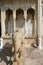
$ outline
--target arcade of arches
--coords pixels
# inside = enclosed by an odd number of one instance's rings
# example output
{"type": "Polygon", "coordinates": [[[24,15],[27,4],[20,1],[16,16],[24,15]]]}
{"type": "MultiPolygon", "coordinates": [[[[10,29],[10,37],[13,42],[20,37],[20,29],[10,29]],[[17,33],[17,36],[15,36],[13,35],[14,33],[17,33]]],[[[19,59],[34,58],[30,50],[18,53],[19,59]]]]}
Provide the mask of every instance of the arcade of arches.
{"type": "MultiPolygon", "coordinates": [[[[35,19],[35,9],[31,8],[31,7],[29,9],[27,9],[27,11],[24,11],[22,8],[19,8],[16,10],[16,12],[13,11],[12,9],[9,8],[9,9],[6,10],[6,11],[1,11],[1,16],[0,17],[1,17],[1,21],[3,21],[3,24],[0,24],[0,29],[2,33],[2,36],[3,38],[6,38],[6,39],[9,38],[10,39],[10,37],[12,37],[12,34],[14,34],[15,37],[15,33],[18,33],[19,34],[21,33],[22,37],[24,40],[23,41],[24,43],[28,43],[28,41],[29,41],[29,43],[33,44],[32,43],[36,43],[37,44],[37,41],[36,40],[37,40],[37,29],[36,29],[37,28],[37,25],[36,25],[37,23],[35,19]],[[31,39],[28,40],[27,38],[29,38],[30,37],[32,39],[32,43],[29,40],[31,39]],[[2,30],[1,30],[1,27],[2,27],[2,30]],[[3,25],[4,24],[4,26],[3,25]],[[27,42],[26,41],[27,40],[27,42]],[[34,41],[33,41],[34,40],[34,41]],[[25,42],[24,42],[25,41],[25,42]]],[[[5,42],[4,44],[6,44],[6,40],[4,40],[5,42]]],[[[1,36],[1,34],[0,35],[1,36]]],[[[17,36],[18,36],[18,35],[17,36]]],[[[18,37],[19,38],[19,37],[18,37]]],[[[10,40],[11,41],[11,40],[10,40]]]]}
{"type": "MultiPolygon", "coordinates": [[[[24,29],[24,33],[26,30],[25,30],[25,24],[26,22],[25,22],[24,11],[22,9],[19,9],[16,11],[16,18],[15,19],[17,20],[15,21],[15,25],[14,25],[13,11],[11,9],[6,10],[6,17],[5,17],[5,33],[4,34],[7,34],[7,33],[9,34],[15,31],[14,30],[16,28],[17,31],[17,27],[19,29],[21,28],[21,30],[24,29]],[[14,28],[14,26],[16,27],[14,28]]],[[[31,19],[30,29],[31,28],[31,24],[32,24],[32,27],[33,27],[34,24],[34,9],[31,8],[27,11],[27,17],[26,17],[27,24],[26,25],[28,24],[29,18],[31,19]],[[28,11],[31,10],[30,12],[28,11]],[[31,11],[33,11],[32,13],[31,11]],[[32,10],[31,9],[32,9],[32,10]],[[33,20],[33,21],[32,21],[33,20]]],[[[0,30],[1,30],[1,12],[0,12],[0,30]]],[[[34,32],[33,28],[32,28],[31,33],[32,33],[32,31],[34,32]]],[[[30,32],[28,32],[29,29],[27,29],[28,35],[30,32]]],[[[29,24],[27,28],[29,28],[29,24]]],[[[36,32],[36,31],[35,31],[36,32]]],[[[0,36],[1,36],[1,35],[0,36]]]]}
{"type": "MultiPolygon", "coordinates": [[[[31,36],[34,35],[36,36],[36,29],[33,28],[35,28],[34,25],[36,22],[35,23],[34,16],[35,12],[34,9],[30,8],[28,9],[26,14],[27,14],[26,20],[25,22],[24,11],[23,10],[19,8],[16,12],[15,22],[15,26],[14,24],[13,11],[10,9],[6,10],[6,14],[5,23],[5,34],[9,34],[9,35],[13,33],[14,33],[15,30],[14,29],[16,29],[16,31],[17,31],[21,30],[22,32],[23,33],[24,33],[31,36]],[[14,28],[14,27],[15,27],[15,28],[14,28]]],[[[35,26],[36,26],[37,25],[35,25],[35,26]]]]}
{"type": "MultiPolygon", "coordinates": [[[[36,44],[37,47],[41,49],[43,47],[41,46],[41,33],[42,33],[41,30],[42,28],[41,28],[43,26],[43,23],[42,26],[39,25],[43,22],[40,23],[41,20],[41,14],[40,14],[41,7],[39,6],[40,4],[39,3],[41,2],[39,0],[36,2],[35,0],[32,1],[35,1],[35,2],[33,2],[31,3],[31,2],[26,3],[27,0],[25,1],[25,4],[22,5],[22,3],[20,4],[16,2],[16,4],[13,5],[13,4],[11,5],[10,4],[6,2],[6,4],[5,3],[2,5],[2,7],[0,6],[1,8],[0,9],[1,9],[1,12],[0,12],[0,33],[2,33],[0,34],[0,38],[2,38],[3,39],[3,43],[5,45],[6,43],[9,43],[12,44],[12,34],[13,34],[13,37],[14,39],[17,40],[16,43],[19,43],[18,40],[21,42],[22,41],[24,43],[24,46],[25,44],[29,44],[30,45],[33,44],[33,43],[36,44]],[[16,4],[18,4],[16,5],[16,4]],[[25,5],[26,4],[26,5],[25,5]],[[3,6],[4,5],[4,6],[3,6]],[[19,39],[20,39],[20,40],[19,39]]],[[[11,0],[9,2],[10,2],[11,0]]],[[[17,1],[17,0],[16,0],[17,1]]],[[[29,0],[30,1],[30,0],[29,0]]]]}
{"type": "Polygon", "coordinates": [[[42,12],[43,8],[41,7],[41,2],[40,4],[41,0],[35,0],[37,1],[33,0],[26,0],[26,1],[24,0],[19,0],[16,2],[15,2],[12,4],[10,4],[14,1],[16,0],[14,0],[9,0],[7,3],[7,0],[6,0],[5,4],[4,1],[1,7],[0,5],[0,41],[2,38],[2,42],[0,42],[1,43],[0,46],[2,43],[4,47],[8,42],[8,46],[9,44],[13,44],[14,48],[15,56],[14,58],[16,58],[16,55],[18,60],[18,53],[20,56],[22,49],[23,48],[27,45],[28,46],[33,46],[39,49],[42,49],[43,43],[42,39],[43,40],[42,38],[43,34],[43,17],[41,16],[43,16],[42,12]],[[19,1],[21,1],[23,1],[18,3],[17,3],[19,1]],[[31,2],[26,2],[27,1],[29,1],[31,2]],[[25,2],[25,3],[23,2],[25,1],[25,2]],[[42,8],[42,10],[40,9],[42,8]]]}

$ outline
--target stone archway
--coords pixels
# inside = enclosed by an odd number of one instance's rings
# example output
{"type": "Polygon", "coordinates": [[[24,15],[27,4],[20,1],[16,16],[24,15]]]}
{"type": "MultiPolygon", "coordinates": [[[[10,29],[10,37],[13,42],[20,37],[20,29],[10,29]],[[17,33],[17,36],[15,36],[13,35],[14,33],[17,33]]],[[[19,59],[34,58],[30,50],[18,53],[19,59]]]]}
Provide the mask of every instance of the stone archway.
{"type": "Polygon", "coordinates": [[[26,31],[27,35],[31,36],[34,35],[34,13],[35,13],[33,8],[29,8],[27,11],[27,19],[26,28],[27,26],[26,31]]]}
{"type": "Polygon", "coordinates": [[[6,10],[6,18],[5,22],[6,26],[5,25],[6,29],[6,34],[12,34],[14,31],[14,26],[13,15],[13,11],[11,9],[7,9],[9,10],[6,10]]]}
{"type": "Polygon", "coordinates": [[[35,10],[34,9],[30,7],[27,11],[27,13],[28,17],[30,13],[32,16],[33,21],[34,19],[35,10]]]}
{"type": "Polygon", "coordinates": [[[24,12],[20,7],[17,11],[16,9],[16,28],[20,30],[21,29],[22,30],[24,28],[25,24],[24,16],[24,12]]]}

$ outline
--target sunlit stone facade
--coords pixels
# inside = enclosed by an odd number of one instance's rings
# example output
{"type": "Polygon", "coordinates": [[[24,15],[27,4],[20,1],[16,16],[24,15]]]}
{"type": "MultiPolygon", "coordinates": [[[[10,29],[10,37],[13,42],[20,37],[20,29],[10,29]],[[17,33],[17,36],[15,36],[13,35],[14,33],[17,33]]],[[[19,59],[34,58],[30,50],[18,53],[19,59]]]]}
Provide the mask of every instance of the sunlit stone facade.
{"type": "Polygon", "coordinates": [[[6,43],[13,44],[15,45],[16,52],[20,47],[21,49],[21,46],[22,42],[25,47],[25,43],[27,45],[28,44],[29,45],[34,44],[38,47],[36,48],[42,49],[43,47],[43,1],[41,0],[1,0],[0,3],[0,32],[1,30],[0,35],[0,40],[4,42],[0,43],[4,46],[6,43]],[[12,43],[13,38],[15,40],[15,42],[13,41],[12,43]],[[13,33],[13,37],[12,36],[13,33]]]}

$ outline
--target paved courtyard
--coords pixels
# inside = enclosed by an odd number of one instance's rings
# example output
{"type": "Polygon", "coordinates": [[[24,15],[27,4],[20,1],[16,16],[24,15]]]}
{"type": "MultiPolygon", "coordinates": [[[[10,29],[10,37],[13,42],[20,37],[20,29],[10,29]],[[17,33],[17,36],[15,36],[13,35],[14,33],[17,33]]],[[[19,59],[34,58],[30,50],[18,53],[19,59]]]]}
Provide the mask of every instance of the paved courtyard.
{"type": "MultiPolygon", "coordinates": [[[[40,50],[31,46],[29,47],[30,46],[25,46],[23,49],[22,56],[23,54],[23,58],[22,61],[23,65],[43,65],[43,50],[40,50]]],[[[1,62],[0,60],[0,65],[17,65],[15,62],[11,64],[6,64],[6,63],[3,59],[1,62]]],[[[3,57],[4,59],[4,56],[3,57]]]]}
{"type": "Polygon", "coordinates": [[[25,65],[43,65],[43,50],[39,50],[39,49],[32,47],[28,47],[28,46],[24,48],[24,52],[22,53],[24,53],[23,58],[24,56],[23,63],[25,65]]]}

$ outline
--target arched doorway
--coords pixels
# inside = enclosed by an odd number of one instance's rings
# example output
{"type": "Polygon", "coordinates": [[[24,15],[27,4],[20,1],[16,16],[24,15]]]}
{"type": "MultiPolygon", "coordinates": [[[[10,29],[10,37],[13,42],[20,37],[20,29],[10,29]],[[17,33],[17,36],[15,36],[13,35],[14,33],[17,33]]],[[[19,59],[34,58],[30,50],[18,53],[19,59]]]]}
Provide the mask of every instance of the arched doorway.
{"type": "Polygon", "coordinates": [[[10,35],[11,34],[14,32],[14,26],[13,15],[13,11],[11,9],[7,9],[9,10],[6,10],[6,18],[5,22],[6,26],[5,24],[6,30],[6,34],[10,35]]]}
{"type": "Polygon", "coordinates": [[[25,25],[24,15],[24,11],[20,8],[16,11],[16,28],[20,30],[24,30],[23,29],[25,25]]]}
{"type": "Polygon", "coordinates": [[[29,8],[27,11],[27,20],[26,27],[26,31],[27,35],[31,36],[34,35],[34,13],[35,13],[33,8],[29,8]]]}

